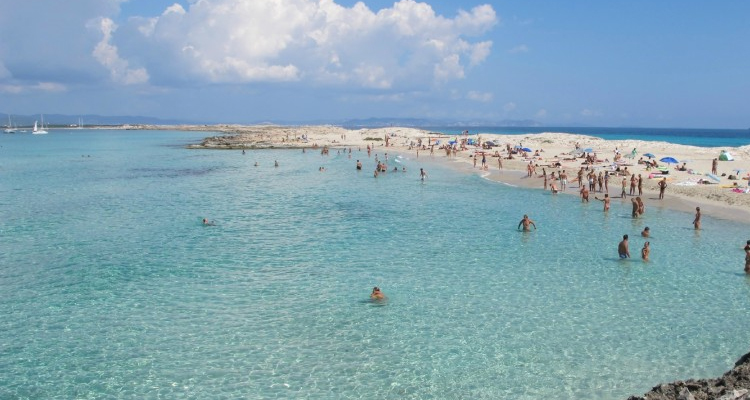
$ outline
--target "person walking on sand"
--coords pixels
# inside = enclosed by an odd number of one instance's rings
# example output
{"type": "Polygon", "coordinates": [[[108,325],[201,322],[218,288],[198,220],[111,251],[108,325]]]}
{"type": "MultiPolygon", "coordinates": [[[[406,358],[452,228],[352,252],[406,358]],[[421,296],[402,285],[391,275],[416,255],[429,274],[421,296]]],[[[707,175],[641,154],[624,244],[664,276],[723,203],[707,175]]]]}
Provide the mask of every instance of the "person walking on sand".
{"type": "Polygon", "coordinates": [[[635,194],[636,189],[637,185],[636,176],[634,172],[631,176],[630,181],[630,193],[629,191],[630,196],[634,196],[635,194]]]}
{"type": "Polygon", "coordinates": [[[659,200],[662,200],[664,197],[665,190],[667,186],[666,177],[664,178],[658,183],[659,191],[659,200]]]}
{"type": "Polygon", "coordinates": [[[618,245],[618,252],[620,259],[623,259],[630,258],[628,239],[628,235],[626,233],[624,236],[623,234],[623,239],[618,245]]]}
{"type": "Polygon", "coordinates": [[[603,207],[604,205],[603,211],[606,212],[610,209],[610,203],[611,199],[609,198],[608,194],[605,194],[603,199],[599,199],[598,197],[595,197],[595,199],[603,202],[603,207]]]}
{"type": "Polygon", "coordinates": [[[700,222],[701,216],[700,207],[696,207],[696,212],[695,217],[693,223],[695,230],[699,230],[700,229],[701,221],[700,222]]]}
{"type": "Polygon", "coordinates": [[[609,177],[610,177],[609,173],[605,172],[604,177],[604,190],[607,194],[608,192],[608,187],[609,177]]]}
{"type": "Polygon", "coordinates": [[[646,241],[641,251],[641,256],[644,261],[649,261],[650,247],[650,242],[646,241]]]}
{"type": "Polygon", "coordinates": [[[559,175],[560,183],[561,187],[560,188],[561,191],[565,191],[565,190],[567,186],[567,174],[565,170],[563,170],[559,175]]]}
{"type": "Polygon", "coordinates": [[[621,185],[622,188],[621,193],[621,198],[624,199],[626,198],[627,178],[625,177],[623,177],[621,185]]]}
{"type": "Polygon", "coordinates": [[[714,158],[712,162],[712,174],[717,175],[718,175],[718,158],[714,158]]]}
{"type": "Polygon", "coordinates": [[[522,219],[519,223],[517,229],[519,229],[522,225],[523,227],[523,231],[530,231],[530,226],[534,226],[535,231],[537,229],[535,224],[533,220],[532,220],[525,214],[522,219]]]}

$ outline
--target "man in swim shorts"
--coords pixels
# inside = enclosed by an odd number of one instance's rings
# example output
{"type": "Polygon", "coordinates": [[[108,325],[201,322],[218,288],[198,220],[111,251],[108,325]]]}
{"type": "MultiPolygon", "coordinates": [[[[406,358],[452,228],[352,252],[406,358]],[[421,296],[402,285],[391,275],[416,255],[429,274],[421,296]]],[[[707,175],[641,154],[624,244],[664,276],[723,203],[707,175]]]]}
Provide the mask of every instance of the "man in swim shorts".
{"type": "Polygon", "coordinates": [[[624,235],[623,236],[623,240],[619,243],[618,248],[619,257],[622,259],[630,258],[629,248],[628,241],[628,235],[626,234],[624,235]]]}

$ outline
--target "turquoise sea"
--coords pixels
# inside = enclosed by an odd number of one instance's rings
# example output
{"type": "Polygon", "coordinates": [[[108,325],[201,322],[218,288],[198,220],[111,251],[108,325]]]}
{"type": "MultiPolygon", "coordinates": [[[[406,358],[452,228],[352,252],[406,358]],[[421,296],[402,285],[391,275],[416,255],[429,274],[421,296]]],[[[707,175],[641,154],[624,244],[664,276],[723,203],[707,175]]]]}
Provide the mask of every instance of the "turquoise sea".
{"type": "Polygon", "coordinates": [[[648,206],[644,218],[630,219],[630,204],[615,199],[609,215],[601,212],[601,203],[581,204],[576,196],[552,196],[540,190],[513,188],[427,160],[390,155],[389,166],[407,167],[407,171],[372,177],[375,160],[356,148],[324,156],[313,150],[217,151],[184,148],[210,134],[197,132],[53,130],[48,136],[1,135],[0,146],[0,399],[145,399],[170,398],[223,399],[620,399],[643,393],[662,381],[720,375],[750,349],[750,280],[742,271],[749,225],[704,216],[702,232],[692,230],[692,215],[648,206]],[[652,260],[645,264],[637,256],[644,240],[637,235],[645,225],[651,227],[652,260]],[[616,247],[623,234],[630,234],[632,260],[618,260],[616,247]],[[525,212],[536,222],[538,230],[525,234],[515,229],[525,212]],[[367,295],[376,284],[389,296],[386,303],[370,303],[367,295]],[[430,173],[424,184],[418,179],[419,167],[430,173]],[[355,171],[356,159],[364,160],[364,173],[355,171]],[[203,217],[216,221],[216,226],[202,226],[203,217]]]}

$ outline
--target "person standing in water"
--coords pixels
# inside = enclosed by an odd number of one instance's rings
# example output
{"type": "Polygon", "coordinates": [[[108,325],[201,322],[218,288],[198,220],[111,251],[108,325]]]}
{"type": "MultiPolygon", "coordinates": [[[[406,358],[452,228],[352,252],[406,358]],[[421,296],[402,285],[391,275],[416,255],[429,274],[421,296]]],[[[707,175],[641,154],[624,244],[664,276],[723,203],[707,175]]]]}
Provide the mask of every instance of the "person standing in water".
{"type": "Polygon", "coordinates": [[[696,207],[696,212],[695,217],[693,223],[695,230],[699,230],[700,229],[701,221],[700,223],[701,216],[700,207],[696,207]]]}
{"type": "Polygon", "coordinates": [[[645,261],[649,261],[650,247],[650,242],[648,241],[646,241],[641,251],[641,255],[643,260],[645,261]]]}
{"type": "Polygon", "coordinates": [[[748,274],[750,274],[750,240],[747,240],[745,248],[744,246],[745,256],[745,263],[744,272],[748,274]]]}
{"type": "Polygon", "coordinates": [[[427,177],[427,175],[426,170],[425,172],[423,168],[420,168],[420,178],[423,182],[427,177]]]}
{"type": "Polygon", "coordinates": [[[371,293],[370,298],[373,300],[382,300],[386,299],[384,294],[378,286],[374,287],[371,293]]]}
{"type": "Polygon", "coordinates": [[[517,229],[519,229],[523,224],[523,231],[530,231],[530,226],[533,226],[535,230],[537,229],[535,224],[533,220],[532,220],[525,214],[522,219],[519,223],[517,229]]]}
{"type": "Polygon", "coordinates": [[[599,198],[595,196],[595,199],[603,202],[604,203],[604,207],[603,211],[606,212],[610,209],[610,202],[611,200],[608,195],[606,192],[603,199],[599,199],[599,198]]]}
{"type": "Polygon", "coordinates": [[[630,258],[628,236],[626,233],[624,236],[623,234],[623,239],[618,245],[618,252],[620,259],[623,259],[630,258]]]}

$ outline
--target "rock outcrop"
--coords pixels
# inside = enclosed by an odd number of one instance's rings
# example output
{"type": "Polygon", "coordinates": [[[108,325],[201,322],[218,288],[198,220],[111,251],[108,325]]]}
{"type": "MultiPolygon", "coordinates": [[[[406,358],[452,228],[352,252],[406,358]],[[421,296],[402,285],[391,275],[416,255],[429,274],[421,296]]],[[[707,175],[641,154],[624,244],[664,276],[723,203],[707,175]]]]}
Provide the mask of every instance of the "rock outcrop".
{"type": "Polygon", "coordinates": [[[627,400],[750,400],[750,353],[743,356],[735,363],[735,367],[719,378],[679,381],[654,387],[651,391],[641,396],[631,396],[627,400]]]}

